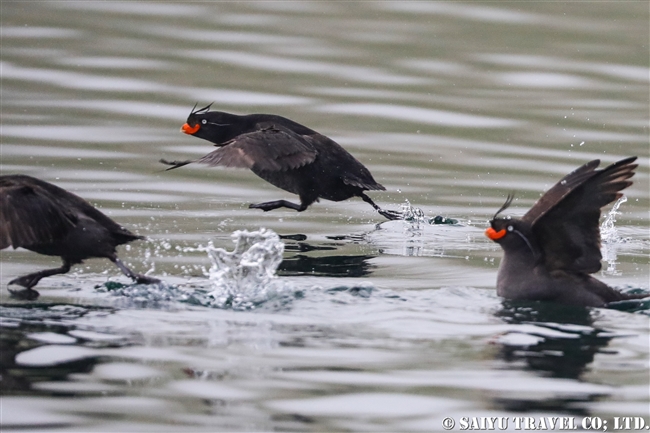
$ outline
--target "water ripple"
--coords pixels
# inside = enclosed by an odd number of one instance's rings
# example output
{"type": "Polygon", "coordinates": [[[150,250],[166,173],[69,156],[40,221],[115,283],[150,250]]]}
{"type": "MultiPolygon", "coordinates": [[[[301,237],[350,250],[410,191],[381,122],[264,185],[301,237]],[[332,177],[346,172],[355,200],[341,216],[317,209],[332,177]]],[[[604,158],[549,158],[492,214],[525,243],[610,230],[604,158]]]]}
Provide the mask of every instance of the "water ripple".
{"type": "Polygon", "coordinates": [[[408,85],[426,83],[427,80],[420,78],[390,74],[378,68],[337,64],[329,62],[320,62],[309,60],[265,55],[261,54],[227,50],[185,50],[178,55],[260,70],[296,74],[306,74],[327,75],[348,80],[374,83],[400,85],[408,85]]]}
{"type": "MultiPolygon", "coordinates": [[[[83,126],[61,125],[2,125],[2,135],[8,137],[14,137],[26,139],[53,141],[69,141],[87,143],[125,143],[155,141],[165,141],[164,136],[152,128],[123,127],[118,128],[107,126],[83,126]]],[[[80,152],[90,152],[94,154],[102,151],[79,149],[80,152]]],[[[55,152],[62,148],[52,146],[50,151],[55,152]]],[[[123,157],[130,154],[116,153],[117,157],[123,157]]],[[[20,148],[13,151],[19,153],[20,148]]]]}
{"type": "MultiPolygon", "coordinates": [[[[15,156],[50,157],[53,158],[72,158],[119,159],[136,158],[136,154],[115,151],[71,148],[48,146],[2,144],[2,157],[15,156]]],[[[3,132],[7,127],[3,126],[3,132]]],[[[38,138],[45,138],[38,135],[38,138]]],[[[37,137],[28,137],[32,139],[37,137]]]]}
{"type": "Polygon", "coordinates": [[[376,3],[375,6],[383,9],[414,14],[425,14],[446,15],[467,20],[500,23],[505,24],[531,24],[543,22],[548,19],[544,17],[545,16],[500,8],[471,5],[463,5],[444,2],[400,2],[395,1],[391,2],[376,3]]]}
{"type": "Polygon", "coordinates": [[[70,29],[51,27],[27,26],[2,26],[0,29],[0,37],[5,38],[36,38],[41,39],[56,38],[54,39],[63,38],[68,39],[82,37],[83,35],[82,31],[70,29]]]}
{"type": "Polygon", "coordinates": [[[360,103],[349,103],[347,104],[332,104],[319,107],[315,110],[322,112],[333,112],[343,114],[351,114],[367,116],[375,116],[411,122],[456,127],[481,128],[504,128],[521,126],[523,122],[515,120],[485,116],[480,116],[462,113],[417,107],[386,104],[360,103]]]}
{"type": "Polygon", "coordinates": [[[17,80],[33,82],[41,84],[45,83],[62,87],[75,89],[117,92],[158,92],[166,90],[165,86],[149,81],[140,79],[101,75],[93,75],[76,72],[65,71],[57,69],[33,68],[19,66],[10,62],[2,61],[0,67],[2,70],[3,80],[17,80]]]}

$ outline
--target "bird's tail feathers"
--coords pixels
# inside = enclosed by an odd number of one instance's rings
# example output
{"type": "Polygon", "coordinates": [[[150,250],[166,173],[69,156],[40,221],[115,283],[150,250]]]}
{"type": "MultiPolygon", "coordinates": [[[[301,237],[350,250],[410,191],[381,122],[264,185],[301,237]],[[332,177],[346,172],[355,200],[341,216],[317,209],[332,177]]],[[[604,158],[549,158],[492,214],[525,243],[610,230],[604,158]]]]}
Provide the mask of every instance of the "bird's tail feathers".
{"type": "Polygon", "coordinates": [[[191,160],[179,161],[168,161],[164,159],[160,159],[159,161],[163,164],[171,166],[165,169],[165,171],[167,171],[175,169],[189,164],[195,161],[191,160]]]}

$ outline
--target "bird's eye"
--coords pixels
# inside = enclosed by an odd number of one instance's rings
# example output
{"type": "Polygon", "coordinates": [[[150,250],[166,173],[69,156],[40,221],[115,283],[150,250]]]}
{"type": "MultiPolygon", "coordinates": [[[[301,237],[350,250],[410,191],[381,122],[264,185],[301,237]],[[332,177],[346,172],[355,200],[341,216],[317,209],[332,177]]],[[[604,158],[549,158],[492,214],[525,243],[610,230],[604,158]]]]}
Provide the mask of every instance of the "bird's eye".
{"type": "Polygon", "coordinates": [[[513,226],[509,225],[507,228],[508,231],[511,232],[514,230],[513,226]]]}
{"type": "Polygon", "coordinates": [[[204,125],[207,124],[207,120],[206,119],[202,119],[201,123],[204,125]]]}

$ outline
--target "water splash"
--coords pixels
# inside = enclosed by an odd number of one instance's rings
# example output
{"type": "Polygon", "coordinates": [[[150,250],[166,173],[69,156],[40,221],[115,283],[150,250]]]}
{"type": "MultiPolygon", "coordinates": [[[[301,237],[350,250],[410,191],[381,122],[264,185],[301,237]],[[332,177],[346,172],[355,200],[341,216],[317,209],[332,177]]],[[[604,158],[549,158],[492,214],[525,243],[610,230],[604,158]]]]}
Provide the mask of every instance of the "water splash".
{"type": "Polygon", "coordinates": [[[618,199],[606,216],[600,228],[601,236],[602,241],[606,243],[615,242],[619,240],[617,228],[615,226],[616,216],[622,214],[618,210],[621,205],[627,201],[627,196],[623,196],[618,199]]]}
{"type": "Polygon", "coordinates": [[[185,252],[206,251],[212,266],[206,271],[207,283],[192,284],[187,287],[177,287],[164,283],[145,285],[140,284],[126,285],[115,282],[109,282],[96,288],[99,292],[108,292],[117,296],[122,296],[138,303],[154,303],[171,301],[181,302],[215,308],[242,310],[250,310],[266,304],[276,307],[283,307],[300,295],[288,282],[280,279],[276,275],[276,271],[282,260],[284,245],[277,234],[270,230],[262,229],[250,232],[245,230],[236,231],[231,235],[236,248],[231,252],[214,246],[212,242],[205,246],[183,248],[185,252]]]}
{"type": "Polygon", "coordinates": [[[405,203],[401,205],[400,210],[403,216],[403,220],[408,222],[415,223],[423,223],[427,222],[424,212],[419,208],[412,206],[408,200],[405,200],[405,203]]]}
{"type": "Polygon", "coordinates": [[[616,269],[617,262],[617,247],[621,240],[618,235],[618,231],[615,225],[616,220],[616,216],[622,214],[618,210],[621,205],[627,201],[626,195],[618,199],[606,216],[600,227],[601,238],[602,242],[601,249],[601,253],[603,260],[607,262],[607,268],[603,270],[603,273],[607,275],[619,275],[622,273],[616,269]]]}
{"type": "Polygon", "coordinates": [[[233,251],[229,252],[222,248],[215,248],[211,243],[206,247],[201,247],[200,250],[206,251],[212,263],[208,273],[213,290],[205,294],[195,293],[190,301],[196,302],[202,305],[221,308],[246,309],[252,309],[272,299],[281,300],[288,296],[293,298],[293,291],[288,283],[276,277],[276,271],[282,260],[284,245],[277,234],[271,230],[262,228],[258,231],[237,230],[231,235],[235,246],[233,251]]]}
{"type": "Polygon", "coordinates": [[[410,223],[415,225],[424,224],[434,225],[445,224],[456,224],[459,222],[457,220],[440,216],[436,216],[432,218],[426,217],[423,210],[419,208],[412,206],[408,200],[405,200],[405,203],[401,205],[401,210],[400,210],[403,215],[403,220],[410,223]]]}

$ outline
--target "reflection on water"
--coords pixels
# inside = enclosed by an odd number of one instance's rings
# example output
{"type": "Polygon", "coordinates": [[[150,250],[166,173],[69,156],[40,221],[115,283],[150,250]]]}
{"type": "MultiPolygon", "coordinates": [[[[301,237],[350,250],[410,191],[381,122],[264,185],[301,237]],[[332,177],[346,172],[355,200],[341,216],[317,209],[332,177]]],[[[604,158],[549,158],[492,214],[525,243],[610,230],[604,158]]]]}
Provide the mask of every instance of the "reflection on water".
{"type": "Polygon", "coordinates": [[[60,362],[52,362],[51,358],[36,358],[37,363],[21,362],[20,354],[51,345],[68,345],[61,346],[67,360],[74,356],[69,353],[84,345],[104,345],[113,347],[125,343],[125,339],[113,336],[104,342],[92,338],[94,334],[88,335],[78,330],[78,336],[74,336],[73,326],[68,323],[85,316],[99,317],[111,313],[111,309],[86,307],[69,305],[54,305],[35,303],[30,303],[20,307],[8,307],[0,306],[0,316],[2,320],[2,338],[0,338],[0,373],[2,380],[0,395],[21,395],[27,393],[34,393],[40,383],[46,381],[65,381],[70,374],[91,371],[98,358],[83,358],[60,362]]]}
{"type": "Polygon", "coordinates": [[[278,274],[282,276],[296,276],[305,275],[335,277],[363,277],[371,274],[373,267],[369,261],[375,257],[371,255],[339,256],[311,257],[304,255],[298,254],[283,261],[278,270],[278,274]]]}
{"type": "Polygon", "coordinates": [[[119,251],[122,258],[166,281],[156,288],[133,285],[100,260],[90,260],[70,274],[49,279],[37,304],[7,299],[6,283],[16,276],[51,264],[50,258],[18,251],[0,251],[0,357],[3,427],[40,430],[127,431],[438,431],[443,417],[530,415],[648,416],[648,300],[615,307],[619,310],[572,310],[540,304],[516,305],[499,300],[494,289],[501,250],[482,235],[488,220],[510,191],[517,191],[511,212],[522,214],[558,177],[597,157],[605,164],[633,155],[640,156],[635,182],[603,228],[603,281],[622,290],[648,290],[650,239],[648,232],[648,41],[650,17],[645,3],[509,3],[389,2],[228,2],[196,3],[78,2],[2,3],[0,173],[28,173],[71,190],[149,240],[119,251]],[[407,221],[383,221],[360,200],[315,203],[306,211],[251,212],[246,203],[277,198],[278,190],[245,171],[196,168],[162,174],[158,159],[205,153],[211,148],[177,132],[194,103],[212,103],[223,112],[281,114],[332,137],[358,158],[388,190],[372,194],[379,205],[393,209],[406,202],[414,215],[407,221]],[[231,234],[238,230],[258,231],[262,226],[282,235],[243,266],[220,266],[233,248],[231,234]],[[246,270],[254,270],[246,288],[234,287],[246,270]],[[455,224],[429,224],[436,215],[459,221],[455,224]]]}
{"type": "Polygon", "coordinates": [[[498,340],[501,346],[501,357],[508,362],[514,363],[524,360],[530,369],[542,372],[554,377],[558,377],[578,379],[585,369],[594,359],[594,354],[607,345],[612,336],[611,332],[592,328],[593,322],[589,309],[554,305],[541,302],[516,303],[511,301],[505,301],[502,310],[495,315],[508,323],[530,325],[522,327],[526,332],[505,335],[498,340]]]}
{"type": "MultiPolygon", "coordinates": [[[[579,380],[592,363],[597,354],[615,354],[606,348],[613,337],[627,337],[593,327],[594,321],[590,310],[582,307],[564,306],[540,302],[525,302],[505,301],[496,316],[510,324],[517,325],[511,331],[496,338],[494,342],[499,348],[498,357],[516,368],[523,363],[524,368],[548,377],[579,380]]],[[[577,403],[594,401],[611,394],[607,391],[602,390],[594,392],[578,393],[566,397],[554,396],[547,398],[530,400],[520,399],[497,399],[495,403],[510,411],[520,411],[525,412],[554,410],[582,416],[593,415],[585,406],[577,403]]]]}

